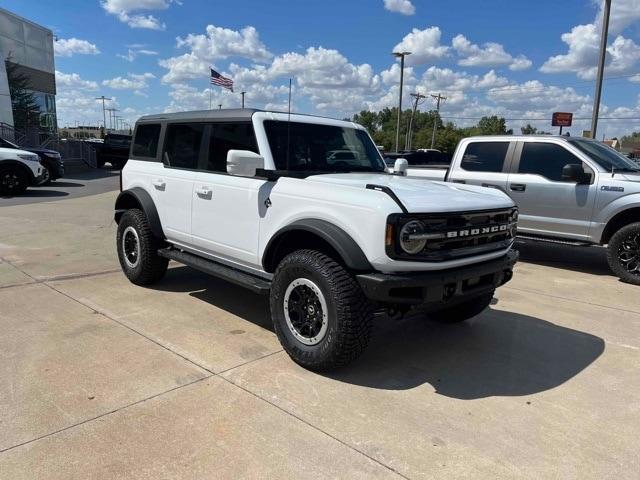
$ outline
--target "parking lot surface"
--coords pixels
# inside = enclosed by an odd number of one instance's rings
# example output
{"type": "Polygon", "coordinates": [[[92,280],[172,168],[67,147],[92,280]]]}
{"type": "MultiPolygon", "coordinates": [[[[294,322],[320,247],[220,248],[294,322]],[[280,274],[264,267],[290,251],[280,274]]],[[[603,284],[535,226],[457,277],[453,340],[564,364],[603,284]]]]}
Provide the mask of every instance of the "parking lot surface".
{"type": "Polygon", "coordinates": [[[0,208],[0,479],[110,478],[489,478],[636,479],[640,470],[637,443],[640,420],[640,288],[622,283],[608,273],[603,250],[520,244],[522,258],[512,282],[499,290],[492,308],[465,324],[445,327],[415,316],[401,319],[378,318],[370,347],[356,364],[332,374],[318,375],[296,366],[281,349],[270,324],[267,299],[181,266],[172,267],[163,281],[149,289],[131,285],[120,272],[115,249],[112,207],[117,191],[0,208]]]}

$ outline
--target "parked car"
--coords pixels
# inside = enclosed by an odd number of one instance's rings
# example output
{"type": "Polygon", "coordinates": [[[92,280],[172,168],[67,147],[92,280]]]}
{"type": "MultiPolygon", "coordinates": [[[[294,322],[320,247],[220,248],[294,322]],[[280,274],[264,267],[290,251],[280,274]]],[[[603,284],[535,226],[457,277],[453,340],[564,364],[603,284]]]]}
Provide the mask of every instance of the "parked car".
{"type": "Polygon", "coordinates": [[[278,338],[290,357],[308,369],[325,370],[344,365],[358,357],[368,343],[375,309],[395,313],[416,309],[429,314],[433,319],[449,323],[462,321],[477,315],[489,305],[496,288],[510,280],[518,252],[512,250],[516,228],[517,211],[512,200],[502,192],[474,186],[449,185],[388,174],[378,150],[364,128],[347,121],[243,109],[198,111],[146,116],[137,121],[130,158],[121,173],[121,192],[115,204],[117,254],[124,274],[135,284],[147,285],[161,280],[171,259],[269,296],[271,315],[278,338]],[[327,156],[349,149],[353,154],[350,160],[330,163],[327,156]]]}
{"type": "Polygon", "coordinates": [[[102,168],[108,161],[114,169],[121,169],[126,163],[128,159],[131,142],[131,135],[109,133],[106,134],[103,142],[101,143],[96,142],[92,144],[96,152],[96,159],[97,167],[102,168]]]}
{"type": "Polygon", "coordinates": [[[428,166],[436,166],[445,167],[451,162],[441,151],[434,149],[421,149],[414,151],[409,151],[396,153],[388,152],[384,154],[385,162],[388,166],[392,166],[398,158],[403,158],[407,160],[409,166],[415,167],[428,166]]]}
{"type": "Polygon", "coordinates": [[[505,192],[517,203],[520,213],[518,236],[524,239],[581,246],[606,245],[609,267],[623,281],[640,286],[640,166],[601,142],[583,138],[547,135],[543,136],[500,136],[467,138],[460,141],[449,169],[408,168],[405,174],[461,184],[489,187],[505,192]]]}
{"type": "Polygon", "coordinates": [[[0,147],[0,195],[7,196],[11,196],[23,193],[28,187],[40,184],[43,179],[43,169],[38,155],[24,150],[13,148],[0,147]]]}
{"type": "Polygon", "coordinates": [[[22,147],[5,139],[0,138],[0,147],[13,149],[24,150],[38,155],[42,168],[42,178],[41,185],[45,185],[55,180],[64,176],[64,162],[59,152],[48,149],[36,147],[22,147]]]}

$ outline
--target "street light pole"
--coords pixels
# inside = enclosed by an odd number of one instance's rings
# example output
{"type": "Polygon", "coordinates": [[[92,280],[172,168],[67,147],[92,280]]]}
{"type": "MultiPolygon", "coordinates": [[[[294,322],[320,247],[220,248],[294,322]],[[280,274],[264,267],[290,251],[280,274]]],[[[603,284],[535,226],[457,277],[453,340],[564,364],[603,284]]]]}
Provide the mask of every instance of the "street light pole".
{"type": "Polygon", "coordinates": [[[596,134],[599,112],[599,108],[601,99],[601,95],[605,63],[607,42],[611,4],[611,0],[605,0],[604,4],[603,17],[598,67],[595,96],[594,97],[594,104],[592,116],[591,131],[591,138],[596,139],[596,134]]]}
{"type": "Polygon", "coordinates": [[[103,123],[105,130],[106,128],[106,117],[105,104],[105,100],[107,100],[111,101],[111,98],[108,98],[103,95],[100,97],[98,97],[95,99],[102,100],[103,116],[103,123]]]}
{"type": "Polygon", "coordinates": [[[399,148],[399,144],[400,124],[402,108],[403,81],[405,55],[406,56],[412,53],[410,52],[394,52],[392,53],[396,58],[400,58],[400,78],[399,99],[397,121],[396,135],[395,150],[397,154],[399,148]]]}

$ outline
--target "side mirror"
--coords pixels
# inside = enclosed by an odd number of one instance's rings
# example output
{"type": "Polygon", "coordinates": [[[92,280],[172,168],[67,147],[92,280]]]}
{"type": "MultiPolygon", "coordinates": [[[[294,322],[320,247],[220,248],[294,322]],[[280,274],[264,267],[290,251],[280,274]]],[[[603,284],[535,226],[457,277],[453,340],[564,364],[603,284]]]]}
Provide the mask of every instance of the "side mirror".
{"type": "Polygon", "coordinates": [[[561,177],[563,181],[570,182],[574,182],[578,184],[590,183],[591,178],[590,174],[586,173],[582,164],[568,164],[563,167],[561,177]]]}
{"type": "Polygon", "coordinates": [[[227,173],[234,175],[252,177],[256,175],[256,169],[264,168],[264,158],[258,154],[247,150],[229,150],[227,154],[227,173]]]}
{"type": "Polygon", "coordinates": [[[402,175],[402,176],[406,175],[406,171],[408,167],[408,161],[403,158],[399,158],[395,161],[394,166],[394,173],[398,175],[402,175]]]}

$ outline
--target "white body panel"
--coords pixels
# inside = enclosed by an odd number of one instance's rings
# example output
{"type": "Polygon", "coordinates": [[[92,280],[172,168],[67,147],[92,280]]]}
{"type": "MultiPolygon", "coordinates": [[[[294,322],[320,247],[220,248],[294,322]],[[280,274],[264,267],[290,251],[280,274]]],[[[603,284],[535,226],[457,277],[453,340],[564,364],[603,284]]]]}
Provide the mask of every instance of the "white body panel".
{"type": "Polygon", "coordinates": [[[42,170],[38,155],[24,150],[0,147],[0,167],[2,162],[9,160],[18,162],[24,165],[31,170],[32,174],[37,177],[41,174],[42,170]],[[22,155],[23,157],[17,156],[22,155]]]}

